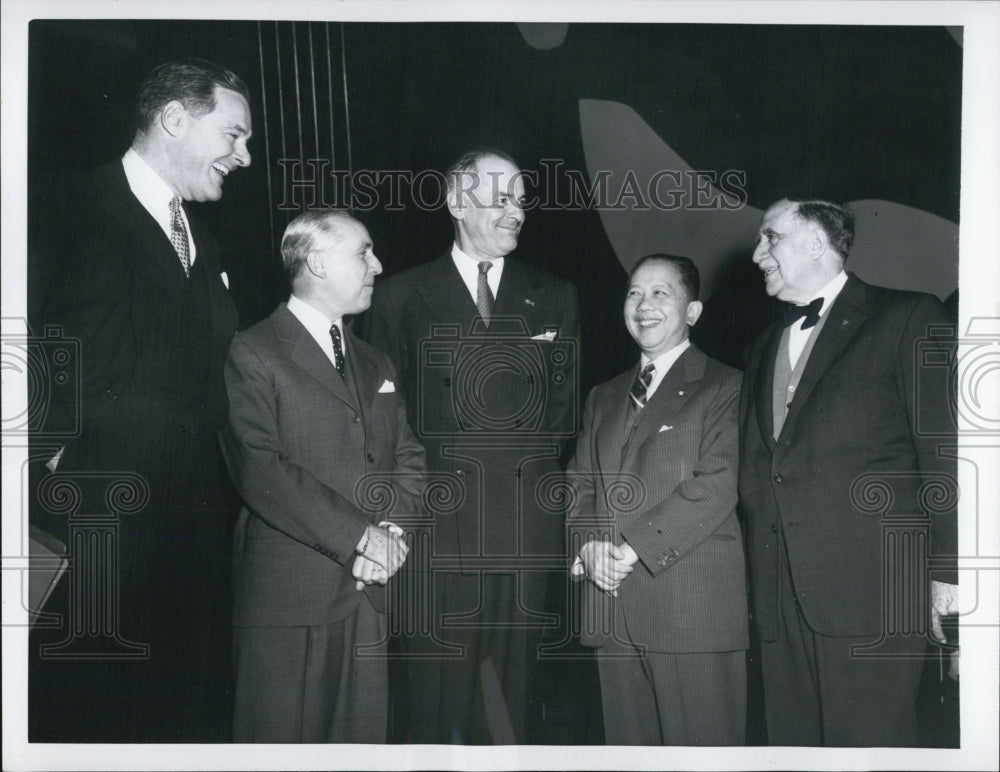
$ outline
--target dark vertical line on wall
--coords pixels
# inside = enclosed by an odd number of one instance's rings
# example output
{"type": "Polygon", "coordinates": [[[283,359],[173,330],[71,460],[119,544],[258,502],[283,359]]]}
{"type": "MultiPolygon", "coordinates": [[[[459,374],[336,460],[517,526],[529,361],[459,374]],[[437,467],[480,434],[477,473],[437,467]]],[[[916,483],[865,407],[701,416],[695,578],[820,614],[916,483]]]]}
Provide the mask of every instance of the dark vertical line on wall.
{"type": "Polygon", "coordinates": [[[346,50],[344,30],[344,25],[342,21],[340,24],[341,40],[341,59],[344,101],[347,153],[348,181],[346,193],[348,200],[348,208],[353,213],[353,172],[351,150],[351,137],[349,111],[349,104],[346,65],[346,50]]]}
{"type": "Polygon", "coordinates": [[[280,160],[287,158],[283,97],[283,83],[280,53],[280,32],[277,20],[275,23],[275,37],[278,91],[280,128],[281,128],[281,147],[282,155],[280,160]]]}
{"type": "Polygon", "coordinates": [[[271,170],[271,160],[270,156],[266,85],[264,73],[264,59],[261,21],[257,21],[257,26],[260,67],[261,96],[263,112],[263,130],[265,149],[265,162],[267,181],[268,207],[268,218],[270,234],[270,248],[269,255],[276,255],[274,223],[273,215],[274,211],[271,170]]]}
{"type": "Polygon", "coordinates": [[[315,158],[320,158],[318,119],[317,95],[314,47],[313,43],[312,26],[312,22],[308,22],[309,53],[311,80],[311,85],[312,107],[314,131],[315,158]]]}
{"type": "Polygon", "coordinates": [[[329,30],[329,23],[324,23],[326,39],[326,60],[328,80],[328,96],[330,127],[330,153],[331,165],[335,170],[336,166],[335,153],[334,128],[334,112],[332,86],[333,76],[332,72],[331,49],[329,30]]]}
{"type": "Polygon", "coordinates": [[[302,123],[302,116],[300,92],[300,80],[297,41],[295,22],[291,22],[295,85],[295,91],[299,149],[299,159],[303,169],[305,168],[305,151],[303,142],[302,123]]]}

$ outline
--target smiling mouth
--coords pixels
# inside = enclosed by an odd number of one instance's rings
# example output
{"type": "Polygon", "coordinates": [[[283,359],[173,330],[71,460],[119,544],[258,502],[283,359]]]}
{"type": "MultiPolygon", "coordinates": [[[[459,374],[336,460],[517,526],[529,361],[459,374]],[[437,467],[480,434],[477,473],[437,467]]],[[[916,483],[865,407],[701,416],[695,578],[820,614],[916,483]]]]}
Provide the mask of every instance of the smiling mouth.
{"type": "Polygon", "coordinates": [[[766,269],[762,269],[763,273],[766,278],[773,274],[778,270],[777,266],[773,266],[766,269]]]}
{"type": "Polygon", "coordinates": [[[638,326],[641,328],[650,328],[659,325],[662,321],[658,319],[637,319],[636,321],[638,326]]]}
{"type": "Polygon", "coordinates": [[[221,177],[225,178],[229,174],[229,170],[225,166],[217,162],[212,164],[212,168],[219,173],[221,177]]]}

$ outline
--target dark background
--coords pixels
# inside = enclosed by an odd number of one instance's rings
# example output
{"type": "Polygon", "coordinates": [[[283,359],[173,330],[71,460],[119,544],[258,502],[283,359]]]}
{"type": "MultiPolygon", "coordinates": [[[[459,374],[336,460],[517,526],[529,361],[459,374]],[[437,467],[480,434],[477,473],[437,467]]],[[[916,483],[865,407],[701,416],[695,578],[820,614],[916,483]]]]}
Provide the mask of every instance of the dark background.
{"type": "MultiPolygon", "coordinates": [[[[229,176],[221,202],[193,206],[213,225],[244,328],[267,315],[288,295],[278,252],[280,233],[307,200],[286,183],[289,162],[327,158],[326,170],[443,170],[467,147],[490,144],[507,150],[528,170],[544,159],[561,159],[567,169],[586,171],[579,116],[579,99],[613,100],[630,106],[695,169],[745,170],[747,204],[762,209],[789,193],[816,195],[836,200],[883,199],[917,208],[958,223],[962,62],[961,31],[935,27],[571,24],[562,44],[544,51],[528,45],[518,25],[498,23],[352,23],[220,21],[41,21],[29,25],[29,315],[58,267],[32,261],[31,246],[45,229],[60,226],[47,217],[46,202],[66,170],[91,166],[121,156],[133,137],[132,99],[144,74],[164,60],[188,56],[206,57],[239,73],[251,90],[253,166],[229,176]]],[[[579,291],[583,340],[582,392],[632,365],[639,355],[620,320],[626,275],[596,211],[530,211],[515,256],[574,281],[579,291]]],[[[739,367],[742,350],[773,314],[748,245],[711,298],[692,338],[710,354],[739,367]]],[[[452,232],[446,210],[422,211],[404,185],[400,212],[378,205],[357,215],[369,228],[387,276],[436,257],[450,247],[452,232]]],[[[577,704],[562,704],[563,742],[598,742],[600,729],[593,680],[575,682],[577,704]]],[[[956,693],[947,692],[943,709],[935,679],[929,678],[923,710],[929,744],[953,744],[957,737],[956,693]]],[[[339,204],[331,177],[320,205],[339,204]]],[[[751,715],[751,740],[762,740],[751,715]]],[[[553,679],[575,675],[553,668],[553,679]]],[[[298,176],[313,173],[300,164],[298,176]]]]}
{"type": "MultiPolygon", "coordinates": [[[[515,23],[354,23],[217,21],[44,21],[29,24],[29,240],[45,227],[45,194],[64,169],[90,166],[121,155],[132,139],[132,98],[144,74],[163,60],[197,54],[240,73],[251,90],[253,164],[228,178],[221,202],[196,206],[214,227],[244,327],[266,316],[288,292],[279,268],[278,246],[284,226],[312,196],[287,180],[314,174],[302,159],[325,158],[327,181],[319,205],[338,205],[331,170],[444,170],[463,149],[480,144],[507,149],[525,169],[538,169],[540,159],[561,159],[566,169],[586,171],[579,119],[579,99],[606,99],[628,104],[695,169],[745,170],[747,205],[763,209],[786,194],[806,193],[843,201],[874,198],[912,206],[958,223],[962,55],[961,32],[938,27],[880,27],[617,24],[571,24],[561,46],[541,51],[528,44],[515,23]]],[[[530,211],[515,255],[577,283],[583,327],[582,393],[631,365],[638,354],[619,319],[626,275],[595,211],[530,211]]],[[[763,328],[771,311],[748,246],[707,305],[693,338],[710,354],[738,366],[744,345],[763,328]]],[[[401,211],[386,210],[387,185],[373,209],[356,212],[371,233],[386,276],[438,256],[449,247],[452,232],[446,210],[423,211],[403,186],[401,211]]],[[[29,270],[32,300],[44,289],[47,269],[29,270]]]]}

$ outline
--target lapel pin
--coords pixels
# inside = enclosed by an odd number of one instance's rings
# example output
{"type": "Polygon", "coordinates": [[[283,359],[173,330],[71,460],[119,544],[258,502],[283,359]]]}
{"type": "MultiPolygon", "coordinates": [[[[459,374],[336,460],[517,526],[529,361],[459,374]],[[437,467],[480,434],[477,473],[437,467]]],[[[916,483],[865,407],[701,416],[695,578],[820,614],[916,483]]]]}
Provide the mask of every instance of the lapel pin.
{"type": "Polygon", "coordinates": [[[678,393],[679,396],[683,396],[684,394],[684,390],[679,390],[678,393]]]}
{"type": "Polygon", "coordinates": [[[535,302],[529,298],[524,298],[524,303],[529,305],[531,306],[535,306],[535,302]]]}
{"type": "Polygon", "coordinates": [[[847,327],[850,323],[850,321],[846,319],[843,319],[841,322],[841,326],[847,327]]]}

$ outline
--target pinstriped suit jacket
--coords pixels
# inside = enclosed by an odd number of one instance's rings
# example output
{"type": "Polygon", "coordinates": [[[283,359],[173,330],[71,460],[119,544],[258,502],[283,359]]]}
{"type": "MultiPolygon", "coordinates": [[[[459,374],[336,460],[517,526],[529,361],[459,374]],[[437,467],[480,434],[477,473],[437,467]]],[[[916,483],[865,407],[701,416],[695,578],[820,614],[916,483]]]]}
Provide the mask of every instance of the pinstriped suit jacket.
{"type": "Polygon", "coordinates": [[[702,652],[739,650],[748,647],[748,621],[744,554],[737,514],[737,414],[741,373],[711,359],[692,345],[683,353],[663,379],[632,430],[628,391],[638,369],[634,368],[595,388],[589,395],[575,455],[567,471],[575,496],[568,518],[572,556],[591,538],[626,539],[641,560],[621,585],[617,598],[610,598],[587,581],[583,592],[581,641],[586,645],[600,647],[613,635],[657,652],[702,652]],[[613,630],[614,604],[620,604],[627,630],[613,630]]]}

